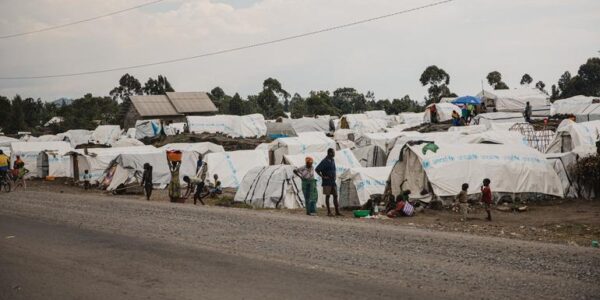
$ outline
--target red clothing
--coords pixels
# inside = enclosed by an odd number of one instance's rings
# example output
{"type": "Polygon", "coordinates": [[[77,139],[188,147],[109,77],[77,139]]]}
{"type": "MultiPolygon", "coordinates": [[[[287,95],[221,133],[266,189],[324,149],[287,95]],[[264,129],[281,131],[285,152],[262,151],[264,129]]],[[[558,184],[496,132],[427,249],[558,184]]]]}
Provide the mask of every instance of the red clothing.
{"type": "Polygon", "coordinates": [[[482,194],[482,202],[489,204],[493,203],[492,202],[492,195],[491,190],[489,186],[485,186],[481,188],[482,194]]]}

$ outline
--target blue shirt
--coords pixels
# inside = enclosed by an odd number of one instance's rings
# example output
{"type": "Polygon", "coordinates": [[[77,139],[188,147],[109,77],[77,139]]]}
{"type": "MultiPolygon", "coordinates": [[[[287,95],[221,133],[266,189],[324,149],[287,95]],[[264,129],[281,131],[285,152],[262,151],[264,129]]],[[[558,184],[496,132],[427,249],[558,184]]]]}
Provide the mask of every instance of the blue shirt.
{"type": "Polygon", "coordinates": [[[315,171],[316,169],[317,174],[326,176],[328,178],[322,178],[322,186],[336,186],[336,167],[335,162],[333,158],[326,157],[326,158],[322,160],[316,168],[315,171]]]}

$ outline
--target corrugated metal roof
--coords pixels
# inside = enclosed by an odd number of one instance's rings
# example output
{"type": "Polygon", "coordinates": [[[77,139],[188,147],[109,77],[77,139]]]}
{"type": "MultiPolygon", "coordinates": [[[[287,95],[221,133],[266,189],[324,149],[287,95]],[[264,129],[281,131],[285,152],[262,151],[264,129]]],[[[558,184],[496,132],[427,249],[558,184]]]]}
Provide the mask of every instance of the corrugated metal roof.
{"type": "Polygon", "coordinates": [[[167,96],[175,108],[178,112],[183,114],[192,113],[198,113],[217,112],[218,110],[212,101],[205,92],[168,92],[167,96]]]}
{"type": "Polygon", "coordinates": [[[142,117],[163,116],[173,116],[180,115],[172,104],[167,96],[163,95],[147,95],[143,96],[131,96],[130,98],[133,104],[137,111],[142,117]]]}

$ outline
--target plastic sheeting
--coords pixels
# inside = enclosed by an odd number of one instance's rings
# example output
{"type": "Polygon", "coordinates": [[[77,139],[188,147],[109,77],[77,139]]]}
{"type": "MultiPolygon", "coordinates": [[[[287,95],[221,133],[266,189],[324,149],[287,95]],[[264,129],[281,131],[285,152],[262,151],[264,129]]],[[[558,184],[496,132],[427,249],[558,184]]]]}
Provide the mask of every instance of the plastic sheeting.
{"type": "Polygon", "coordinates": [[[187,116],[189,131],[193,133],[221,133],[233,137],[261,137],[266,135],[267,131],[263,115],[259,114],[252,114],[243,116],[227,115],[205,116],[187,116]]]}
{"type": "Polygon", "coordinates": [[[523,112],[528,101],[532,107],[532,115],[538,115],[537,111],[548,111],[541,115],[549,115],[550,111],[548,96],[536,88],[524,87],[525,88],[486,91],[482,91],[476,97],[490,99],[495,102],[495,107],[498,112],[523,112]]]}
{"type": "Polygon", "coordinates": [[[433,105],[437,106],[436,107],[438,118],[438,122],[443,122],[452,120],[452,112],[455,111],[460,115],[462,110],[457,106],[453,104],[449,103],[437,103],[435,104],[431,104],[427,106],[425,111],[423,117],[422,123],[431,123],[431,112],[430,110],[433,105]]]}
{"type": "Polygon", "coordinates": [[[296,133],[309,132],[330,132],[330,118],[300,118],[298,119],[290,119],[285,121],[285,123],[291,123],[293,128],[296,133]]]}
{"type": "Polygon", "coordinates": [[[515,124],[520,123],[525,123],[524,117],[522,113],[498,112],[492,113],[485,113],[477,115],[473,119],[472,124],[477,125],[483,125],[490,129],[496,129],[506,128],[507,130],[515,124]],[[500,128],[496,126],[500,124],[500,128]]]}
{"type": "Polygon", "coordinates": [[[515,193],[537,193],[563,197],[563,193],[561,181],[551,165],[542,154],[531,148],[523,146],[503,145],[472,144],[467,147],[463,144],[436,144],[440,147],[436,152],[424,150],[425,144],[406,147],[403,153],[403,159],[395,164],[390,175],[393,194],[399,194],[400,183],[407,178],[404,188],[414,191],[427,191],[430,183],[435,195],[442,197],[451,197],[458,194],[463,183],[468,183],[470,187],[467,193],[472,194],[478,193],[483,179],[487,178],[491,179],[491,187],[494,192],[515,193]]]}
{"type": "MultiPolygon", "coordinates": [[[[344,150],[337,151],[335,156],[336,168],[336,172],[338,176],[337,183],[338,189],[341,183],[339,176],[348,169],[362,167],[350,149],[342,149],[344,150]]],[[[293,166],[297,168],[305,165],[305,159],[307,156],[313,158],[313,164],[315,169],[321,161],[326,157],[327,153],[325,152],[318,152],[314,153],[310,153],[293,155],[285,155],[285,163],[293,166]]],[[[315,174],[315,179],[317,179],[318,191],[318,200],[317,205],[321,207],[325,205],[324,198],[321,187],[322,181],[321,177],[315,174]]]]}
{"type": "Polygon", "coordinates": [[[371,168],[352,168],[345,171],[340,177],[341,182],[340,193],[341,195],[346,194],[346,197],[340,197],[340,205],[343,207],[358,207],[364,205],[370,199],[371,195],[384,193],[387,181],[391,173],[392,167],[375,167],[371,168]]]}
{"type": "Polygon", "coordinates": [[[376,145],[369,145],[363,147],[357,148],[353,148],[352,151],[355,156],[360,163],[364,167],[381,167],[386,165],[387,155],[385,151],[380,147],[376,145]]]}
{"type": "Polygon", "coordinates": [[[370,118],[365,114],[350,114],[342,116],[342,117],[337,125],[336,129],[349,129],[359,134],[364,133],[383,132],[388,126],[388,120],[384,119],[376,118],[370,118]]]}
{"type": "Polygon", "coordinates": [[[587,96],[579,95],[568,98],[564,99],[560,99],[553,102],[551,106],[551,115],[564,114],[574,114],[583,110],[591,104],[595,102],[600,104],[600,97],[589,97],[587,96]]]}
{"type": "Polygon", "coordinates": [[[143,153],[156,151],[156,148],[152,146],[143,146],[139,147],[106,148],[91,148],[87,149],[87,155],[85,150],[79,149],[71,152],[70,154],[76,154],[77,156],[79,178],[73,178],[76,180],[81,180],[85,170],[88,170],[92,182],[97,182],[103,175],[115,158],[121,154],[139,153],[143,153]]]}
{"type": "Polygon", "coordinates": [[[219,145],[209,142],[200,142],[198,143],[172,143],[163,146],[159,149],[168,150],[191,151],[197,152],[203,155],[210,153],[225,152],[223,146],[219,145]]]}
{"type": "Polygon", "coordinates": [[[577,155],[571,151],[566,153],[562,153],[546,154],[546,158],[551,164],[553,168],[559,177],[561,181],[564,195],[569,198],[577,198],[578,196],[577,185],[572,175],[571,170],[573,166],[577,161],[577,155]]]}
{"type": "Polygon", "coordinates": [[[136,139],[128,138],[122,138],[112,144],[112,147],[115,148],[129,147],[144,146],[144,143],[136,139]]]}
{"type": "Polygon", "coordinates": [[[164,131],[166,135],[171,136],[181,134],[185,132],[186,124],[187,123],[179,122],[177,123],[173,123],[164,126],[164,131]]]}
{"type": "Polygon", "coordinates": [[[223,188],[238,188],[247,172],[252,169],[258,167],[263,167],[268,166],[268,160],[263,151],[251,150],[242,150],[238,151],[210,153],[204,156],[204,160],[207,164],[208,169],[207,176],[212,181],[214,174],[218,174],[223,188]]]}
{"type": "Polygon", "coordinates": [[[135,126],[135,139],[140,140],[146,138],[153,138],[160,135],[162,128],[161,121],[157,119],[151,120],[140,120],[136,121],[135,126]]]}
{"type": "Polygon", "coordinates": [[[73,148],[77,147],[77,146],[86,144],[89,142],[92,132],[88,130],[76,129],[78,130],[69,130],[61,134],[58,134],[58,136],[62,136],[62,140],[70,143],[73,148]]]}
{"type": "Polygon", "coordinates": [[[358,147],[363,147],[367,146],[372,145],[378,146],[385,151],[388,149],[389,143],[395,140],[396,138],[404,133],[400,132],[396,132],[374,133],[366,133],[360,136],[355,142],[358,147]]]}
{"type": "Polygon", "coordinates": [[[19,142],[19,140],[14,138],[3,136],[0,135],[0,147],[10,147],[10,145],[14,142],[19,142]]]}
{"type": "Polygon", "coordinates": [[[578,123],[575,123],[567,119],[561,122],[553,139],[547,147],[546,153],[561,153],[573,151],[577,149],[584,150],[584,152],[593,152],[596,148],[596,143],[600,138],[600,121],[594,121],[578,123]]]}
{"type": "Polygon", "coordinates": [[[111,145],[119,139],[121,135],[121,130],[120,126],[116,125],[101,125],[96,128],[92,133],[90,137],[90,143],[97,144],[107,145],[111,145]]]}
{"type": "Polygon", "coordinates": [[[42,172],[41,155],[42,152],[46,152],[48,156],[48,164],[49,172],[48,176],[61,177],[71,177],[70,157],[63,155],[72,150],[70,143],[60,141],[56,142],[15,142],[11,143],[11,161],[14,161],[17,155],[19,155],[25,164],[25,167],[30,171],[26,177],[39,177],[43,176],[42,172]]]}
{"type": "Polygon", "coordinates": [[[407,124],[415,126],[419,125],[423,123],[425,113],[423,112],[419,113],[409,112],[404,112],[406,113],[402,113],[398,114],[400,124],[407,124]]]}
{"type": "Polygon", "coordinates": [[[301,133],[299,137],[279,138],[272,143],[272,148],[274,160],[274,164],[279,164],[282,162],[285,155],[292,155],[319,152],[326,152],[328,148],[336,149],[336,145],[335,141],[327,137],[321,132],[312,132],[308,133],[301,133]]]}
{"type": "Polygon", "coordinates": [[[305,200],[303,196],[301,179],[293,173],[294,167],[287,165],[274,165],[276,166],[258,167],[254,168],[248,171],[244,177],[241,184],[234,197],[234,201],[238,202],[242,202],[257,208],[283,208],[292,209],[304,207],[305,200]]]}

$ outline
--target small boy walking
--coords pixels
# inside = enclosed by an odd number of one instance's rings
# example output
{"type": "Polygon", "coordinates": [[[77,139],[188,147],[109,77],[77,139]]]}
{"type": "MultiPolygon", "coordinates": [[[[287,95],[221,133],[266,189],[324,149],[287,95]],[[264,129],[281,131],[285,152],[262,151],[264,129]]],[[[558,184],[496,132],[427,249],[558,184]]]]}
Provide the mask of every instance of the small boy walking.
{"type": "Polygon", "coordinates": [[[91,178],[91,174],[89,174],[89,170],[84,170],[83,178],[84,184],[84,189],[87,190],[91,188],[91,183],[90,185],[91,178]]]}
{"type": "Polygon", "coordinates": [[[491,180],[487,178],[483,180],[483,185],[481,188],[481,194],[482,192],[481,201],[483,202],[485,209],[487,213],[487,219],[488,221],[492,221],[491,212],[492,202],[493,204],[492,194],[490,186],[491,180]]]}
{"type": "Polygon", "coordinates": [[[458,201],[459,210],[461,215],[461,221],[466,223],[467,219],[468,207],[468,195],[467,193],[469,186],[467,183],[464,183],[461,190],[455,199],[455,202],[458,201]]]}

